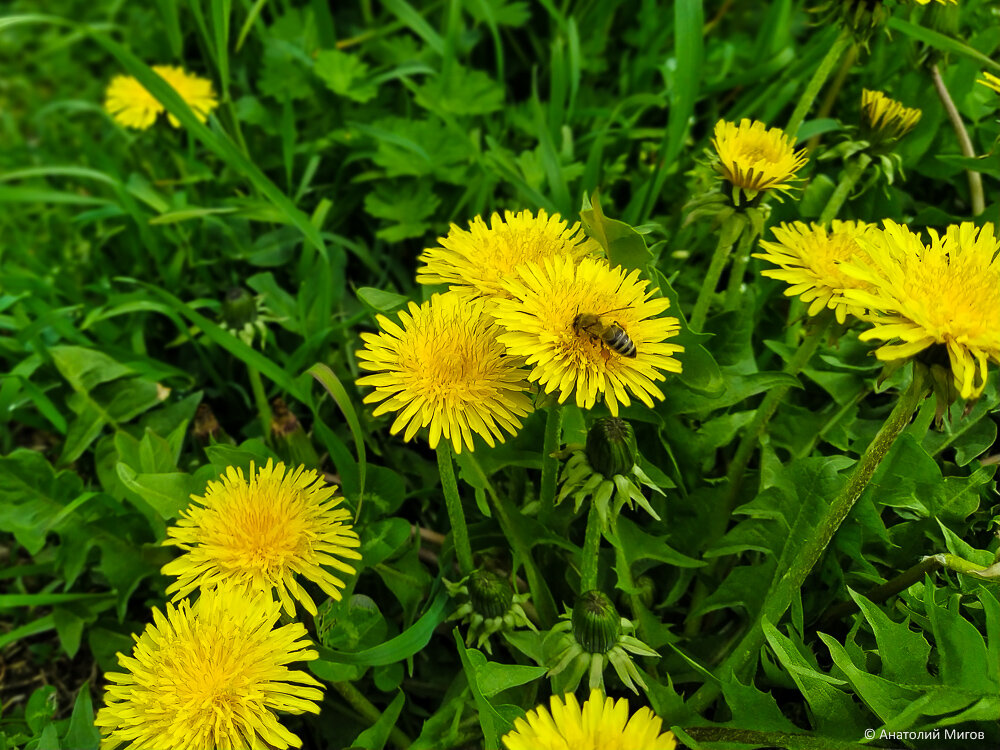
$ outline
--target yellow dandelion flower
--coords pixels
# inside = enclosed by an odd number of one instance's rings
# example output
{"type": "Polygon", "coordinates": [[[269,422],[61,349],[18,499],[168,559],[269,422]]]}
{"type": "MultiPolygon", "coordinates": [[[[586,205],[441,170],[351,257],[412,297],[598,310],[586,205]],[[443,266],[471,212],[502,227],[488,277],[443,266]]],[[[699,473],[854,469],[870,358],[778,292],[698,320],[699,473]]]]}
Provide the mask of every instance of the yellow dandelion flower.
{"type": "Polygon", "coordinates": [[[492,318],[484,312],[484,301],[467,299],[453,292],[435,295],[420,306],[410,302],[408,312],[399,312],[400,325],[380,315],[377,319],[383,331],[378,334],[362,333],[366,348],[357,352],[360,368],[375,373],[358,379],[357,384],[376,387],[364,398],[365,403],[379,403],[374,412],[376,416],[390,412],[399,412],[390,429],[391,435],[405,429],[404,440],[410,440],[420,428],[429,426],[429,445],[436,449],[441,437],[451,442],[456,453],[460,453],[463,445],[474,451],[473,433],[479,434],[491,447],[505,439],[501,428],[514,435],[521,426],[520,418],[532,411],[531,401],[525,393],[530,388],[521,369],[522,360],[508,355],[497,339],[498,329],[492,318]]]}
{"type": "Polygon", "coordinates": [[[884,345],[875,352],[879,359],[889,361],[909,358],[934,345],[942,345],[947,351],[956,389],[963,399],[978,398],[986,385],[988,359],[1000,363],[1000,247],[990,222],[980,229],[970,222],[950,226],[943,237],[933,230],[928,230],[931,241],[927,244],[905,226],[886,219],[883,232],[874,232],[862,239],[869,256],[867,260],[844,265],[845,270],[870,285],[870,290],[846,289],[843,294],[855,303],[885,312],[871,321],[875,327],[859,335],[862,340],[900,341],[884,345]]]}
{"type": "Polygon", "coordinates": [[[543,705],[529,711],[524,719],[519,718],[514,721],[514,729],[502,738],[507,750],[675,750],[676,738],[670,731],[661,734],[662,720],[644,706],[630,716],[627,699],[614,700],[595,689],[581,707],[573,694],[569,693],[562,697],[551,696],[549,710],[543,705]]]}
{"type": "Polygon", "coordinates": [[[868,284],[845,273],[840,265],[866,253],[857,240],[871,231],[877,231],[873,225],[860,222],[833,220],[831,229],[814,223],[810,225],[801,222],[783,223],[773,231],[776,242],[760,241],[760,247],[767,252],[753,255],[781,267],[760,271],[763,276],[784,281],[790,285],[783,293],[787,296],[799,296],[804,303],[809,303],[808,315],[816,315],[824,308],[834,309],[838,322],[845,323],[847,313],[860,317],[865,315],[866,309],[843,298],[843,290],[850,288],[869,289],[868,284]]]}
{"type": "Polygon", "coordinates": [[[656,317],[669,307],[669,301],[645,290],[649,281],[640,281],[638,269],[627,274],[620,268],[610,268],[604,260],[586,257],[577,264],[565,256],[546,260],[541,266],[532,263],[518,269],[517,276],[503,282],[512,299],[497,299],[492,313],[507,332],[498,337],[512,355],[526,357],[526,364],[534,366],[528,379],[539,382],[549,393],[559,390],[561,404],[575,391],[577,406],[593,408],[598,393],[603,393],[610,412],[617,417],[619,404],[630,405],[628,390],[652,408],[652,397],[665,398],[654,382],[666,378],[660,371],[681,372],[681,363],[670,355],[683,351],[683,347],[663,342],[679,332],[679,321],[672,317],[656,317]]]}
{"type": "Polygon", "coordinates": [[[740,204],[739,195],[741,190],[751,202],[761,191],[772,190],[790,192],[796,173],[807,161],[805,148],[795,152],[790,137],[779,128],[767,128],[763,122],[744,119],[738,124],[721,120],[716,124],[712,141],[718,157],[717,169],[725,180],[732,184],[734,189],[734,203],[740,204]]]}
{"type": "MultiPolygon", "coordinates": [[[[118,75],[112,79],[106,91],[105,108],[121,126],[139,129],[146,129],[153,125],[158,115],[166,110],[163,105],[148,92],[133,76],[118,75]]],[[[186,72],[181,67],[157,65],[151,68],[174,88],[203,123],[218,104],[211,81],[186,72]]],[[[168,115],[169,122],[176,128],[181,123],[172,115],[168,115]]]]}
{"type": "Polygon", "coordinates": [[[519,266],[528,262],[541,263],[544,259],[564,255],[577,259],[600,253],[599,244],[584,235],[578,222],[567,228],[567,222],[557,214],[550,216],[542,209],[536,217],[526,210],[515,214],[506,210],[503,220],[498,213],[492,213],[489,227],[481,216],[469,222],[468,232],[453,223],[447,236],[438,239],[439,246],[427,249],[418,257],[425,265],[417,271],[417,282],[424,284],[449,284],[451,289],[470,296],[507,297],[502,281],[519,266]]]}
{"type": "Polygon", "coordinates": [[[982,75],[986,78],[980,79],[977,81],[1000,94],[1000,77],[984,71],[982,75]]]}
{"type": "Polygon", "coordinates": [[[862,93],[861,122],[862,121],[862,136],[873,143],[889,145],[896,143],[913,129],[920,120],[922,113],[919,109],[906,107],[901,103],[886,96],[881,92],[864,89],[862,93]]]}
{"type": "Polygon", "coordinates": [[[913,0],[917,3],[923,5],[928,5],[931,1],[936,2],[943,5],[958,5],[958,0],[913,0]]]}
{"type": "Polygon", "coordinates": [[[192,496],[194,504],[182,512],[175,526],[168,528],[164,545],[178,546],[185,553],[162,568],[162,574],[178,577],[166,590],[176,601],[196,589],[227,583],[258,592],[275,590],[287,614],[295,615],[294,596],[313,616],[318,612],[314,601],[296,579],[299,574],[314,582],[329,596],[339,601],[345,583],[325,569],[325,565],[352,576],[356,569],[339,558],[361,560],[359,535],[351,528],[349,510],[336,507],[343,501],[316,471],[298,467],[286,474],[285,464],[269,462],[256,470],[251,462],[249,482],[241,470],[230,466],[219,482],[209,482],[204,497],[192,496]]]}
{"type": "Polygon", "coordinates": [[[288,663],[316,659],[303,624],[293,623],[274,628],[280,616],[280,605],[261,593],[248,596],[245,591],[229,588],[205,590],[193,605],[186,599],[177,606],[167,603],[165,615],[154,607],[153,620],[136,640],[132,655],[117,654],[124,672],[108,672],[104,707],[98,711],[95,722],[102,734],[101,750],[111,750],[123,744],[135,750],[188,750],[192,748],[229,748],[236,749],[301,747],[303,741],[280,724],[274,712],[319,714],[317,702],[322,700],[322,685],[304,671],[288,669],[288,663]]]}

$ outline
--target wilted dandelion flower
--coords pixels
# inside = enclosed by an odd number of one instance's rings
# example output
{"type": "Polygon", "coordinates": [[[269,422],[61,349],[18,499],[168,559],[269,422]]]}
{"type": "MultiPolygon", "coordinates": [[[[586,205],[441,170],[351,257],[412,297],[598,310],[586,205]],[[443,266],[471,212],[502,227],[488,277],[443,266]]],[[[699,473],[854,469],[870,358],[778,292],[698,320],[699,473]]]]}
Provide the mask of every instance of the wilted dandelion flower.
{"type": "Polygon", "coordinates": [[[858,257],[866,257],[867,253],[858,242],[858,238],[878,229],[872,225],[861,222],[834,220],[830,229],[815,223],[808,225],[802,222],[783,223],[773,231],[776,242],[760,241],[760,247],[767,252],[753,255],[781,267],[760,271],[763,276],[784,281],[790,285],[783,293],[787,296],[799,296],[803,302],[809,303],[808,315],[816,315],[824,308],[834,309],[838,322],[844,323],[848,313],[861,317],[865,316],[865,308],[846,299],[842,292],[848,288],[870,289],[868,283],[845,273],[840,266],[858,257]]]}
{"type": "Polygon", "coordinates": [[[316,583],[328,596],[339,601],[345,582],[328,571],[327,566],[352,576],[357,571],[342,559],[360,560],[358,535],[351,527],[349,510],[337,507],[343,498],[334,496],[336,488],[327,484],[315,471],[297,467],[286,474],[285,464],[269,462],[256,470],[251,462],[249,482],[241,470],[230,466],[219,482],[209,482],[204,497],[191,496],[195,503],[182,513],[176,525],[168,529],[165,544],[179,547],[185,553],[162,568],[163,574],[178,577],[167,589],[175,601],[196,589],[224,583],[264,592],[275,590],[287,614],[295,615],[294,596],[313,616],[318,611],[313,600],[295,578],[298,574],[316,583]]]}
{"type": "Polygon", "coordinates": [[[862,123],[862,137],[877,146],[891,147],[911,131],[921,119],[921,110],[914,108],[907,108],[901,103],[886,96],[881,92],[864,89],[862,93],[861,119],[862,123]]]}
{"type": "Polygon", "coordinates": [[[977,81],[1000,94],[1000,77],[984,71],[983,74],[984,78],[977,81]]]}
{"type": "Polygon", "coordinates": [[[779,128],[767,128],[763,122],[744,119],[738,124],[721,120],[716,124],[712,141],[718,157],[716,168],[724,179],[733,185],[733,203],[741,206],[740,191],[752,202],[761,191],[772,190],[789,192],[797,171],[806,163],[805,149],[795,151],[792,145],[792,139],[779,128]]]}
{"type": "Polygon", "coordinates": [[[291,662],[317,659],[318,654],[309,648],[305,627],[297,622],[274,628],[280,616],[280,605],[264,593],[249,595],[243,590],[228,588],[204,590],[193,605],[186,599],[177,606],[167,603],[165,615],[153,608],[153,622],[138,636],[131,657],[118,653],[119,664],[127,671],[107,673],[106,706],[98,711],[95,723],[103,735],[101,750],[111,750],[124,743],[136,750],[187,750],[191,748],[226,748],[245,750],[264,747],[280,749],[302,746],[302,741],[278,722],[275,712],[298,714],[305,712],[319,713],[317,702],[322,700],[321,684],[304,671],[288,669],[291,662]]]}
{"type": "Polygon", "coordinates": [[[523,360],[509,356],[497,338],[499,331],[492,318],[484,313],[484,301],[467,299],[453,292],[435,295],[419,307],[411,301],[408,312],[399,311],[400,325],[381,315],[376,317],[383,331],[379,334],[361,333],[367,347],[357,352],[360,368],[375,373],[358,379],[357,384],[373,386],[375,390],[364,398],[365,403],[379,403],[374,412],[376,416],[389,412],[399,412],[390,429],[393,435],[405,428],[404,440],[410,440],[420,428],[429,426],[429,445],[435,449],[443,435],[460,454],[463,444],[474,451],[473,433],[479,434],[491,447],[505,439],[501,429],[513,435],[521,426],[520,418],[532,411],[531,403],[525,392],[529,387],[520,368],[523,360]]]}
{"type": "Polygon", "coordinates": [[[978,398],[986,384],[988,359],[1000,363],[1000,249],[991,222],[980,229],[970,222],[950,226],[943,237],[929,229],[930,244],[924,244],[917,234],[887,219],[884,230],[867,235],[862,241],[868,252],[868,258],[844,266],[847,272],[869,285],[869,289],[846,289],[843,295],[853,302],[885,313],[870,320],[875,327],[859,335],[862,340],[900,341],[880,347],[875,355],[884,362],[909,358],[934,345],[942,345],[947,351],[956,389],[963,399],[978,398]]]}
{"type": "Polygon", "coordinates": [[[644,706],[630,716],[627,699],[615,701],[598,690],[592,690],[589,698],[581,707],[573,694],[551,697],[548,711],[543,705],[529,711],[524,719],[519,718],[514,721],[514,729],[502,738],[507,750],[673,750],[677,744],[672,732],[661,733],[662,720],[644,706]]]}
{"type": "Polygon", "coordinates": [[[447,236],[438,239],[439,247],[427,248],[419,258],[425,265],[417,271],[417,282],[424,284],[449,284],[452,290],[471,296],[507,297],[502,281],[519,266],[528,262],[542,263],[547,257],[568,256],[576,260],[601,252],[599,245],[584,234],[578,222],[567,228],[567,222],[558,215],[548,216],[545,210],[539,210],[537,218],[527,209],[516,214],[505,210],[503,220],[497,212],[491,215],[489,228],[481,216],[469,222],[468,232],[453,223],[447,236]]]}
{"type": "Polygon", "coordinates": [[[549,394],[558,390],[560,404],[575,392],[576,405],[592,409],[599,393],[603,393],[610,412],[617,417],[619,404],[630,405],[629,391],[652,408],[652,398],[665,398],[654,382],[666,379],[661,371],[680,373],[682,364],[670,355],[683,351],[681,346],[664,342],[679,332],[679,321],[673,317],[655,317],[669,308],[669,301],[646,290],[649,281],[639,279],[639,270],[627,273],[621,268],[610,268],[604,260],[586,257],[577,264],[567,257],[556,257],[540,265],[529,264],[518,269],[517,275],[503,282],[512,299],[497,299],[493,313],[506,332],[499,337],[511,354],[527,358],[526,363],[533,366],[529,379],[540,383],[549,394]],[[629,339],[631,355],[624,351],[621,336],[616,336],[621,350],[612,349],[599,334],[613,325],[629,339]],[[580,325],[580,315],[596,316],[597,322],[586,328],[580,325]]]}
{"type": "MultiPolygon", "coordinates": [[[[147,129],[154,123],[157,116],[166,110],[162,104],[154,97],[132,76],[118,75],[111,80],[106,92],[105,108],[120,125],[137,129],[147,129]]],[[[157,65],[151,69],[162,77],[184,100],[202,123],[218,105],[211,81],[186,72],[181,67],[157,65]]],[[[181,123],[172,115],[168,114],[168,119],[175,128],[181,123]]]]}

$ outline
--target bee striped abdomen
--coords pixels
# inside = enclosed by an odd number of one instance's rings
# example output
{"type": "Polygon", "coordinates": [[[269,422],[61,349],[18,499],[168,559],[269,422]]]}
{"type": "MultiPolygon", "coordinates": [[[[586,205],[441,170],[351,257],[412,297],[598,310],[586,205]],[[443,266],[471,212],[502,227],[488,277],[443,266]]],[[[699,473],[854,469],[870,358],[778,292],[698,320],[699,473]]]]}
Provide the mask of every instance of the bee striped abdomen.
{"type": "Polygon", "coordinates": [[[637,353],[635,344],[621,326],[616,323],[614,323],[604,331],[602,338],[605,344],[614,351],[623,357],[634,358],[637,353]]]}

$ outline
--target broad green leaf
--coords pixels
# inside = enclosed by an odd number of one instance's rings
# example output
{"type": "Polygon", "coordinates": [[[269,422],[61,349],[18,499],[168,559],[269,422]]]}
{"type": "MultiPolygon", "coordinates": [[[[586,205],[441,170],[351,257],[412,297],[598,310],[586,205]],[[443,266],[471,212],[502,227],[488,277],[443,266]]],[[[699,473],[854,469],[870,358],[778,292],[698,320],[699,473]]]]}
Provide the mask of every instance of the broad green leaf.
{"type": "Polygon", "coordinates": [[[362,748],[366,750],[383,750],[391,732],[395,725],[405,702],[405,693],[400,690],[389,706],[383,711],[376,722],[369,728],[361,732],[352,744],[352,748],[362,748]]]}
{"type": "Polygon", "coordinates": [[[930,683],[932,679],[927,670],[928,657],[930,653],[930,646],[922,634],[912,629],[908,619],[901,622],[894,622],[877,606],[864,597],[848,588],[848,592],[857,604],[874,632],[882,665],[881,676],[894,683],[914,685],[930,683]]]}
{"type": "Polygon", "coordinates": [[[781,634],[771,623],[764,619],[762,625],[765,636],[780,663],[791,677],[805,698],[810,708],[814,728],[819,732],[846,739],[856,739],[864,736],[862,731],[870,725],[854,704],[849,695],[834,687],[844,683],[819,671],[800,653],[800,647],[789,638],[781,634]]]}
{"type": "Polygon", "coordinates": [[[445,620],[445,613],[448,597],[443,588],[439,588],[438,592],[421,618],[399,635],[377,646],[355,653],[351,653],[318,647],[320,658],[334,662],[367,666],[385,665],[408,659],[426,646],[438,625],[445,620]]]}
{"type": "Polygon", "coordinates": [[[598,242],[604,250],[611,265],[620,266],[630,271],[636,269],[644,269],[653,257],[647,247],[644,237],[631,226],[623,222],[606,217],[601,207],[599,191],[595,191],[590,200],[591,207],[580,212],[581,221],[587,234],[598,242]]]}

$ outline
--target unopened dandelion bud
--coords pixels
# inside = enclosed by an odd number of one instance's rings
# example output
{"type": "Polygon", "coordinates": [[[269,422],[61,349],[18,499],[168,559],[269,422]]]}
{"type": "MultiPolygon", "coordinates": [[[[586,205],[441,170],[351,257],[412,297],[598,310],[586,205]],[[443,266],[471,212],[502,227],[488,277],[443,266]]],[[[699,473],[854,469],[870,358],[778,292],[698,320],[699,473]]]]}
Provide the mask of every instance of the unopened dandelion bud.
{"type": "Polygon", "coordinates": [[[622,633],[621,617],[608,597],[598,590],[591,590],[581,595],[577,600],[572,612],[572,631],[577,642],[588,652],[601,654],[609,652],[617,643],[622,633]]]}
{"type": "Polygon", "coordinates": [[[468,585],[471,603],[475,611],[487,619],[501,617],[508,612],[513,601],[514,593],[513,588],[507,579],[489,570],[479,569],[470,575],[468,585]]]}
{"type": "Polygon", "coordinates": [[[647,609],[653,606],[655,598],[656,588],[654,580],[649,575],[643,575],[636,580],[636,584],[639,589],[639,600],[647,609]]]}
{"type": "Polygon", "coordinates": [[[303,465],[309,468],[317,468],[321,462],[309,436],[296,416],[288,407],[282,398],[276,397],[272,402],[272,417],[270,426],[276,449],[279,454],[293,465],[303,465]]]}
{"type": "Polygon", "coordinates": [[[585,451],[591,466],[608,479],[616,475],[627,475],[634,465],[637,451],[633,428],[626,420],[615,417],[597,419],[588,432],[585,451]]]}
{"type": "Polygon", "coordinates": [[[257,304],[255,298],[245,289],[241,287],[233,287],[226,294],[222,306],[221,314],[222,320],[226,327],[232,330],[239,331],[254,323],[257,318],[257,304]]]}

